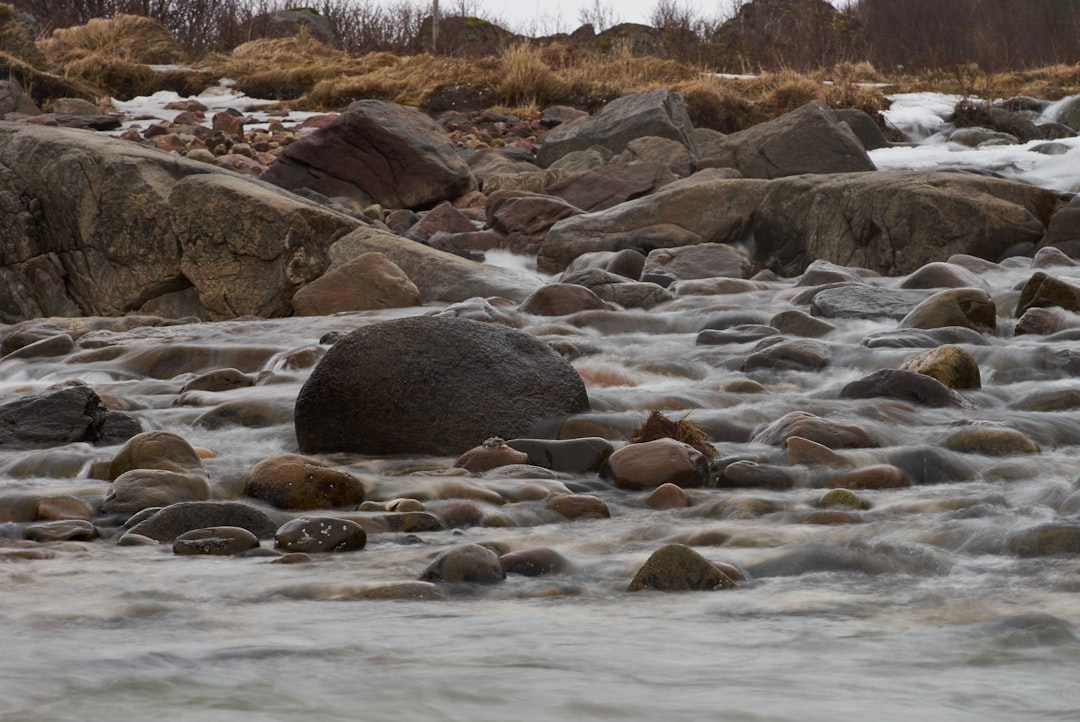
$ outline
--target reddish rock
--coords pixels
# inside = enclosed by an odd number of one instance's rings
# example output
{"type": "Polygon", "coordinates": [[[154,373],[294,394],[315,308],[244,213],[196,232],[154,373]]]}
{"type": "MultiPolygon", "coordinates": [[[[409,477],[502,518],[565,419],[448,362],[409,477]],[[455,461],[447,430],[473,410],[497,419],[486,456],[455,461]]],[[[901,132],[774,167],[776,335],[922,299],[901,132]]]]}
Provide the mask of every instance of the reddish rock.
{"type": "Polygon", "coordinates": [[[523,312],[541,316],[564,316],[586,310],[608,308],[607,304],[591,290],[583,286],[576,284],[552,283],[543,286],[535,291],[522,302],[519,309],[523,312]]]}
{"type": "Polygon", "coordinates": [[[223,111],[215,114],[212,118],[211,130],[221,131],[234,138],[243,137],[244,133],[242,116],[228,111],[223,111]]]}
{"type": "Polygon", "coordinates": [[[876,464],[841,473],[829,480],[826,485],[828,488],[863,489],[882,489],[907,487],[912,485],[912,480],[909,474],[898,467],[886,464],[876,464]]]}
{"type": "Polygon", "coordinates": [[[608,471],[616,486],[629,489],[651,489],[669,483],[682,487],[700,487],[709,481],[708,458],[688,444],[667,438],[650,441],[626,445],[612,453],[608,460],[608,471]]]}
{"type": "Polygon", "coordinates": [[[362,483],[355,477],[315,459],[294,454],[283,454],[263,460],[252,468],[244,489],[244,495],[260,500],[281,509],[300,510],[357,506],[364,501],[364,489],[362,483]]]}
{"type": "Polygon", "coordinates": [[[410,237],[417,240],[426,241],[439,232],[454,233],[473,232],[477,230],[476,224],[450,203],[445,202],[438,205],[426,214],[405,233],[410,237]]]}
{"type": "Polygon", "coordinates": [[[294,310],[297,315],[328,315],[340,312],[418,306],[422,303],[419,289],[398,266],[382,253],[370,252],[360,255],[329,271],[319,278],[304,286],[295,293],[292,300],[294,310]]]}
{"type": "Polygon", "coordinates": [[[645,500],[646,505],[651,508],[659,510],[690,507],[692,503],[690,496],[685,490],[675,484],[665,483],[656,488],[645,500]]]}
{"type": "Polygon", "coordinates": [[[516,464],[525,464],[528,460],[527,454],[507,446],[501,439],[493,438],[481,445],[464,452],[455,462],[454,467],[464,468],[472,473],[479,474],[501,466],[516,464]]]}
{"type": "Polygon", "coordinates": [[[577,519],[584,516],[607,518],[611,517],[607,506],[600,498],[591,495],[569,494],[560,494],[550,498],[547,503],[547,508],[557,512],[568,519],[577,519]]]}

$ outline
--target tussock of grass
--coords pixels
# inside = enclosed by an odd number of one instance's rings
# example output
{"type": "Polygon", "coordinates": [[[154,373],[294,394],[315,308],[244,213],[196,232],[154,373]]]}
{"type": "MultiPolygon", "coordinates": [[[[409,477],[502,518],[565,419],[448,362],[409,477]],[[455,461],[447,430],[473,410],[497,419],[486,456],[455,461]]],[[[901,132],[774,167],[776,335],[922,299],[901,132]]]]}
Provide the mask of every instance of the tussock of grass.
{"type": "Polygon", "coordinates": [[[718,452],[707,440],[706,432],[694,424],[684,419],[673,421],[669,419],[661,412],[653,409],[647,419],[634,430],[627,443],[640,443],[665,438],[671,438],[688,444],[702,453],[710,459],[718,456],[718,452]]]}
{"type": "Polygon", "coordinates": [[[168,64],[182,62],[185,57],[175,38],[156,20],[136,15],[118,14],[110,19],[94,18],[85,25],[55,30],[49,38],[40,42],[39,47],[45,55],[48,62],[56,68],[65,68],[72,63],[95,57],[116,59],[130,63],[151,64],[168,64]]]}
{"type": "Polygon", "coordinates": [[[514,45],[503,52],[499,60],[499,75],[495,87],[499,101],[509,106],[520,104],[557,102],[566,93],[566,87],[564,82],[543,59],[541,51],[527,42],[523,42],[514,45]]]}
{"type": "Polygon", "coordinates": [[[405,56],[393,63],[385,62],[385,53],[376,53],[370,65],[361,64],[350,72],[317,82],[306,97],[307,104],[317,109],[328,110],[339,109],[356,100],[370,98],[385,100],[405,105],[422,106],[429,93],[441,86],[459,83],[464,77],[474,81],[479,78],[491,77],[491,71],[483,71],[484,66],[494,66],[492,59],[468,59],[425,55],[405,56]]]}
{"type": "Polygon", "coordinates": [[[792,71],[786,70],[778,73],[762,75],[760,82],[764,85],[765,90],[757,102],[761,113],[770,118],[777,117],[800,107],[814,100],[822,100],[825,96],[825,86],[819,81],[792,71]]]}
{"type": "Polygon", "coordinates": [[[725,133],[733,133],[749,127],[755,123],[759,117],[758,110],[752,100],[737,92],[719,79],[714,77],[704,76],[701,78],[677,85],[676,89],[684,95],[688,113],[695,127],[705,127],[725,133]]]}
{"type": "Polygon", "coordinates": [[[130,99],[137,96],[151,94],[158,89],[159,83],[155,73],[146,65],[102,54],[88,54],[65,64],[65,73],[89,83],[106,95],[122,99],[130,99]]]}
{"type": "Polygon", "coordinates": [[[35,67],[44,67],[45,61],[43,53],[38,49],[30,30],[25,24],[15,19],[13,6],[6,3],[0,3],[0,50],[35,67]]]}

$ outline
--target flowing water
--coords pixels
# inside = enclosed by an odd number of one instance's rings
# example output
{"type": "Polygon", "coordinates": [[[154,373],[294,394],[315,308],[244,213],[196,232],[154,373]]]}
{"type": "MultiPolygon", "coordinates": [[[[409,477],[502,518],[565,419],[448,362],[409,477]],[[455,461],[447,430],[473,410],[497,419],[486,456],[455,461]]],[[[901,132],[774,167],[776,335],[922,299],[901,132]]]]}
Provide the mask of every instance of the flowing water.
{"type": "MultiPolygon", "coordinates": [[[[973,409],[931,409],[892,400],[840,399],[843,385],[881,368],[896,368],[923,349],[871,347],[863,341],[898,324],[889,320],[833,320],[827,368],[819,372],[739,371],[754,342],[697,346],[699,330],[767,320],[790,308],[794,278],[739,295],[684,297],[651,310],[592,313],[557,319],[521,316],[522,327],[548,341],[570,342],[583,354],[572,361],[587,381],[593,409],[571,423],[620,443],[652,408],[699,423],[726,457],[788,466],[781,449],[748,441],[756,430],[794,410],[865,427],[881,447],[841,452],[857,464],[904,461],[921,483],[907,488],[858,492],[872,507],[824,524],[814,505],[822,493],[813,474],[796,469],[794,490],[692,489],[692,507],[659,512],[595,475],[462,476],[451,472],[452,458],[382,459],[340,455],[329,458],[363,478],[372,499],[413,496],[433,505],[467,497],[483,511],[486,523],[443,532],[373,534],[361,552],[319,555],[310,564],[272,565],[268,557],[177,557],[169,547],[118,547],[113,539],[39,544],[20,542],[21,524],[0,524],[0,672],[0,720],[510,720],[909,720],[1073,720],[1080,717],[1080,555],[1018,556],[1016,535],[1047,523],[1080,524],[1080,409],[1024,412],[1015,406],[1037,393],[1077,388],[1080,333],[1013,337],[1010,317],[1030,261],[1014,258],[985,276],[1001,314],[998,333],[966,347],[979,362],[984,388],[965,394],[973,409]],[[570,572],[477,588],[449,587],[442,598],[409,599],[407,591],[436,553],[463,542],[494,542],[511,549],[550,547],[574,563],[570,572]],[[650,553],[673,540],[750,572],[738,590],[693,593],[625,592],[627,584],[650,553]],[[939,442],[959,424],[996,424],[1021,431],[1041,446],[1040,454],[999,458],[946,451],[939,442]],[[546,509],[544,495],[566,489],[603,498],[612,517],[569,521],[546,509]],[[765,393],[749,393],[733,381],[759,381],[765,393]]],[[[265,457],[298,450],[288,413],[324,334],[435,308],[314,318],[203,323],[87,333],[75,353],[54,359],[0,359],[0,399],[75,380],[90,384],[109,403],[214,453],[205,463],[220,497],[237,497],[247,470],[265,457]],[[266,404],[282,418],[268,427],[206,426],[199,418],[225,403],[266,404]],[[184,383],[203,371],[229,366],[260,375],[258,386],[228,392],[179,394],[184,383]]],[[[75,444],[46,451],[0,451],[1,494],[101,496],[108,485],[91,477],[92,464],[118,450],[75,444]]],[[[1080,282],[1080,268],[1054,268],[1051,272],[1080,282]]],[[[896,288],[902,279],[874,279],[875,284],[896,288]]]]}

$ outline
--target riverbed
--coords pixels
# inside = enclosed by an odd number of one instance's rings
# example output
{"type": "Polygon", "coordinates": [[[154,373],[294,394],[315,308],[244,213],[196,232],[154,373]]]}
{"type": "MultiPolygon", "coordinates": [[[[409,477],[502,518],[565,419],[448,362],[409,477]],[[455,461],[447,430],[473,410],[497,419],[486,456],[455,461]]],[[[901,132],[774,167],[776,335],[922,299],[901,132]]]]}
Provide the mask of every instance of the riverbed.
{"type": "MultiPolygon", "coordinates": [[[[415,497],[430,508],[466,501],[480,513],[479,523],[441,531],[371,534],[363,551],[315,555],[309,564],[276,564],[269,539],[258,556],[174,556],[171,546],[117,546],[120,527],[104,527],[99,541],[25,542],[20,523],[0,524],[1,719],[6,720],[423,720],[838,720],[1073,720],[1080,709],[1074,666],[1080,658],[1080,554],[1019,554],[1016,539],[1041,525],[1080,526],[1080,409],[1026,410],[1031,397],[1077,388],[1080,334],[1013,335],[1018,288],[1033,272],[1030,258],[1014,258],[981,273],[998,308],[998,329],[963,347],[979,362],[983,388],[961,392],[969,406],[930,408],[902,400],[842,398],[843,386],[880,369],[894,369],[926,349],[876,343],[899,325],[895,318],[831,318],[824,371],[741,370],[758,341],[698,344],[699,331],[759,323],[791,308],[798,279],[763,280],[758,290],[715,296],[684,296],[652,308],[545,318],[516,313],[521,329],[573,354],[594,410],[566,421],[565,435],[603,435],[619,447],[653,408],[701,426],[725,460],[742,459],[789,470],[794,488],[692,488],[689,508],[658,510],[597,474],[497,470],[477,477],[455,469],[451,457],[378,458],[343,454],[324,457],[363,479],[371,501],[415,497]],[[838,452],[856,466],[903,462],[914,469],[911,487],[858,491],[868,508],[823,516],[819,478],[789,461],[780,447],[750,441],[758,431],[793,410],[860,426],[876,437],[879,446],[838,452]],[[549,547],[571,562],[568,572],[538,577],[511,575],[496,585],[415,585],[437,553],[468,541],[514,550],[549,547]],[[673,593],[625,591],[635,572],[653,551],[670,542],[686,543],[710,560],[736,565],[748,576],[735,590],[673,593]],[[955,429],[972,424],[1014,429],[1038,445],[1039,453],[996,456],[947,450],[941,441],[955,429]],[[566,490],[601,498],[611,517],[568,519],[546,508],[546,495],[566,490]]],[[[110,407],[138,416],[146,428],[174,431],[201,450],[218,498],[237,498],[252,465],[275,454],[299,451],[290,418],[293,401],[330,335],[378,321],[441,310],[430,306],[392,311],[89,331],[71,354],[45,359],[0,359],[0,400],[74,381],[90,384],[110,407]],[[202,372],[230,366],[259,378],[250,389],[182,394],[183,385],[202,372]],[[276,421],[257,425],[207,424],[207,415],[230,404],[277,411],[276,421]]],[[[73,444],[44,451],[0,450],[3,493],[100,499],[108,487],[93,471],[120,448],[73,444]]],[[[1080,284],[1080,266],[1056,266],[1043,271],[1080,284]]],[[[869,279],[882,289],[899,289],[903,278],[869,279]]],[[[531,259],[492,259],[528,266],[531,259]]]]}

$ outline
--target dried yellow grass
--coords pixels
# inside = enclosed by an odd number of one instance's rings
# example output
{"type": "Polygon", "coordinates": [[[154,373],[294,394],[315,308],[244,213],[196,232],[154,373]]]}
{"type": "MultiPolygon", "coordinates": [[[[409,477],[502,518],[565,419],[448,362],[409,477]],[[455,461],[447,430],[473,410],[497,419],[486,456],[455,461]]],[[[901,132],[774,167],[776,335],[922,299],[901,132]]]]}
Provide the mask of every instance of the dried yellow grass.
{"type": "Polygon", "coordinates": [[[50,37],[39,42],[38,46],[53,67],[64,70],[72,63],[94,57],[107,58],[130,63],[151,64],[167,64],[183,62],[185,56],[173,36],[156,20],[134,15],[118,14],[110,19],[95,18],[89,21],[86,25],[55,30],[50,37]]]}
{"type": "Polygon", "coordinates": [[[558,101],[566,93],[566,86],[564,82],[544,60],[540,50],[527,42],[522,42],[512,46],[502,53],[499,59],[499,69],[495,87],[499,102],[509,105],[535,103],[544,104],[558,101]]]}
{"type": "Polygon", "coordinates": [[[376,64],[371,69],[357,68],[339,76],[322,80],[315,84],[306,97],[307,104],[318,109],[331,110],[340,108],[355,100],[370,98],[385,100],[405,105],[421,106],[432,91],[442,86],[459,83],[464,79],[490,78],[494,72],[484,66],[494,66],[495,61],[488,59],[468,59],[449,57],[438,57],[426,55],[402,56],[398,62],[391,64],[376,64]]]}

